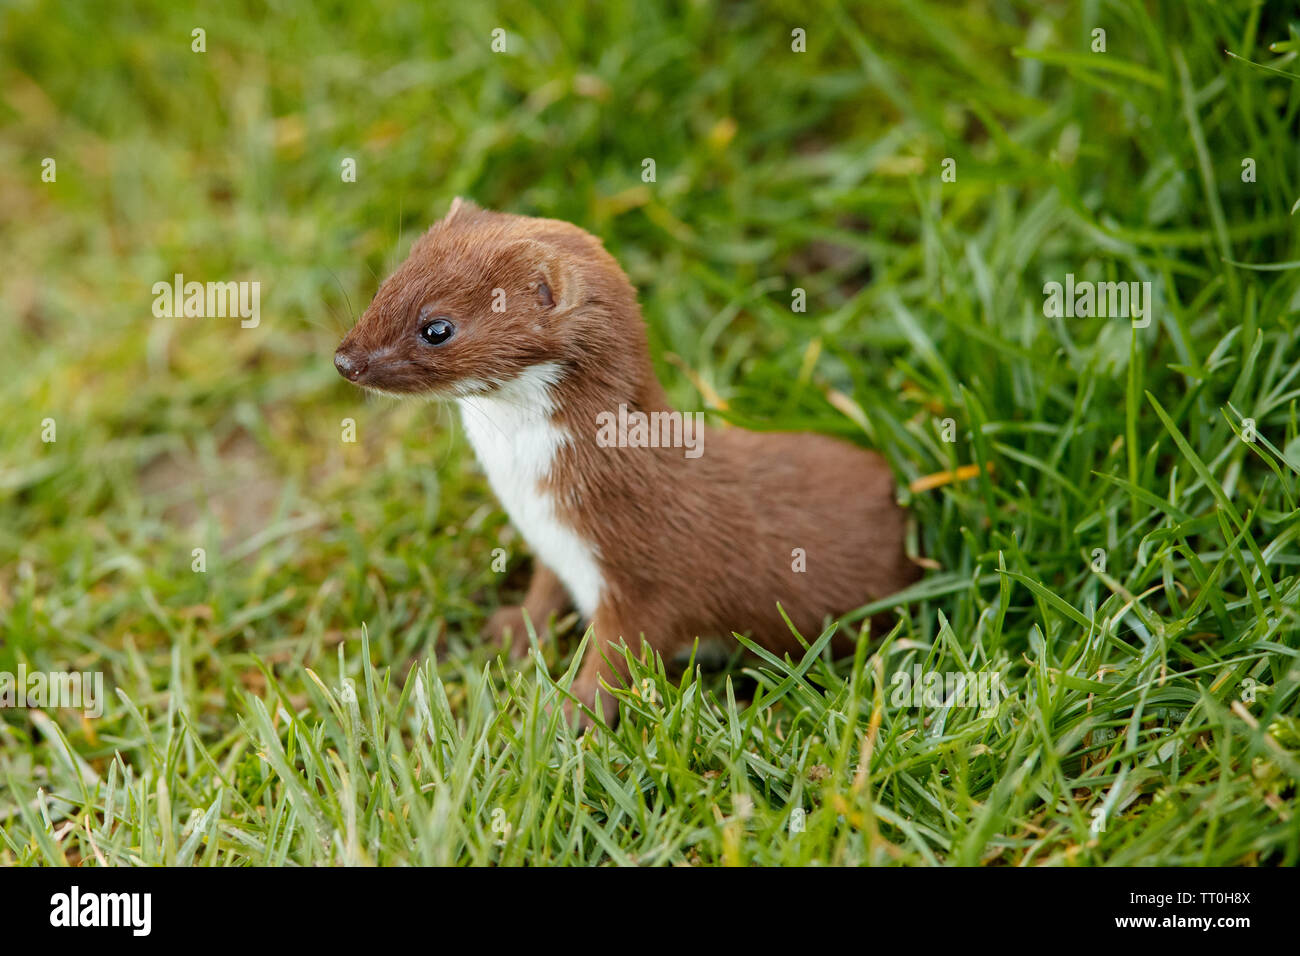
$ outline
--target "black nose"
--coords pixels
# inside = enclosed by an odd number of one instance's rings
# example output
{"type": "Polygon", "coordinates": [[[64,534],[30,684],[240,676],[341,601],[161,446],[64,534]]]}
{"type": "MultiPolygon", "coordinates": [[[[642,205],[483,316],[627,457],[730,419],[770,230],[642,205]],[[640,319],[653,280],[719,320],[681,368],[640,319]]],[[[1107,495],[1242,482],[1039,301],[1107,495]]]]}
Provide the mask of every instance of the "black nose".
{"type": "Polygon", "coordinates": [[[334,364],[341,375],[350,381],[355,381],[364,372],[367,363],[364,358],[359,359],[339,349],[335,354],[334,364]]]}

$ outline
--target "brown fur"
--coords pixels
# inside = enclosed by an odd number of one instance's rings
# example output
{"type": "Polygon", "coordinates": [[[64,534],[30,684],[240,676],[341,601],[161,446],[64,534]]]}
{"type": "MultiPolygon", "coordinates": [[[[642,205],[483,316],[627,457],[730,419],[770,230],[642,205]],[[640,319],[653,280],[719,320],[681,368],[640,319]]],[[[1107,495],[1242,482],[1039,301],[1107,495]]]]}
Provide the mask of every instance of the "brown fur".
{"type": "MultiPolygon", "coordinates": [[[[778,600],[802,635],[815,637],[827,615],[838,615],[899,590],[920,576],[904,550],[905,514],[895,501],[892,473],[879,455],[825,436],[706,428],[701,457],[686,458],[681,448],[608,448],[597,445],[597,415],[620,407],[647,412],[670,409],[651,364],[635,290],[597,239],[568,223],[489,212],[457,199],[447,217],[416,242],[409,257],[382,286],[361,319],[340,346],[341,372],[358,384],[390,392],[452,395],[463,380],[507,380],[532,363],[557,362],[566,372],[554,388],[555,420],[572,438],[560,448],[547,481],[562,519],[595,549],[606,589],[592,621],[596,638],[575,685],[575,694],[590,706],[602,679],[616,687],[622,677],[623,655],[603,645],[623,638],[634,646],[640,636],[667,657],[699,638],[747,632],[771,651],[801,653],[777,608],[778,600]],[[457,335],[445,345],[432,349],[417,339],[421,307],[456,320],[457,335]],[[505,289],[509,311],[492,313],[492,289],[505,289]],[[792,551],[806,551],[806,572],[792,571],[792,551]]],[[[559,577],[539,562],[524,605],[537,628],[570,604],[559,577]]],[[[514,631],[516,651],[525,649],[521,610],[507,607],[492,616],[489,632],[514,631]]],[[[852,641],[839,634],[831,646],[838,652],[850,651],[852,641]]],[[[602,695],[607,720],[617,711],[608,692],[602,695]]]]}

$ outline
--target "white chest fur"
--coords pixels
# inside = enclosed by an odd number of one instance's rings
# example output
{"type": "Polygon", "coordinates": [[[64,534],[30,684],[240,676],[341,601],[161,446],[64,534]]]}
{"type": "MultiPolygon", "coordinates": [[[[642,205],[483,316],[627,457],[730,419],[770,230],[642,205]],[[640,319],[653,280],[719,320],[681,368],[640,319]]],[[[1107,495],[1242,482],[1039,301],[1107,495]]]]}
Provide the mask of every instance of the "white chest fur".
{"type": "Polygon", "coordinates": [[[553,497],[543,486],[560,447],[570,439],[566,432],[552,421],[553,402],[551,390],[559,375],[558,366],[544,364],[533,367],[491,394],[459,398],[465,431],[496,495],[538,559],[548,566],[565,584],[579,610],[588,618],[594,614],[603,590],[603,581],[593,547],[558,517],[553,497]]]}

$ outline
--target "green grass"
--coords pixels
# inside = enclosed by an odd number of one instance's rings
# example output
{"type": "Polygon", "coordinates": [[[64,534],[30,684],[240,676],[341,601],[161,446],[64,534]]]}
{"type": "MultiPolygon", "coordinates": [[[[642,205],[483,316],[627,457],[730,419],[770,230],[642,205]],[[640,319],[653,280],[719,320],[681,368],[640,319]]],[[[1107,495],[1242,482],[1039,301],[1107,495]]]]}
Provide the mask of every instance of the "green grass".
{"type": "Polygon", "coordinates": [[[160,1],[94,7],[37,0],[0,11],[0,243],[0,670],[103,670],[109,701],[95,721],[68,710],[0,712],[0,864],[716,864],[1295,864],[1299,855],[1300,361],[1296,140],[1300,38],[1277,4],[941,2],[596,5],[556,15],[521,5],[387,3],[384,16],[351,4],[235,3],[192,14],[160,1]],[[658,370],[675,401],[751,427],[823,430],[881,449],[901,483],[974,464],[976,475],[910,494],[917,549],[935,566],[912,591],[882,603],[898,626],[833,662],[814,633],[801,660],[738,656],[721,672],[637,662],[619,726],[576,739],[550,716],[582,635],[572,619],[541,639],[542,661],[512,666],[480,643],[477,630],[493,607],[517,600],[529,557],[495,502],[447,408],[365,400],[331,369],[332,349],[384,275],[456,193],[504,210],[566,218],[602,236],[640,289],[658,370]],[[260,280],[262,324],[152,317],[150,286],[179,272],[194,280],[260,280]],[[1122,319],[1045,317],[1043,284],[1066,277],[1150,281],[1160,301],[1147,329],[1122,319]],[[997,672],[1011,695],[995,711],[894,704],[891,675],[917,665],[934,672],[997,672]],[[358,182],[340,182],[342,158],[357,159],[358,182]],[[496,26],[509,30],[507,54],[488,47],[496,26]],[[790,52],[792,28],[807,29],[807,53],[790,52]],[[207,29],[207,53],[190,52],[193,27],[207,29]],[[57,159],[57,182],[40,181],[42,158],[57,159]],[[1107,52],[1091,52],[1093,27],[1107,29],[1107,52]],[[192,549],[206,548],[207,573],[191,571],[192,549]],[[807,312],[790,311],[793,288],[806,289],[807,312]],[[657,182],[641,182],[643,158],[656,159],[657,182]]]}

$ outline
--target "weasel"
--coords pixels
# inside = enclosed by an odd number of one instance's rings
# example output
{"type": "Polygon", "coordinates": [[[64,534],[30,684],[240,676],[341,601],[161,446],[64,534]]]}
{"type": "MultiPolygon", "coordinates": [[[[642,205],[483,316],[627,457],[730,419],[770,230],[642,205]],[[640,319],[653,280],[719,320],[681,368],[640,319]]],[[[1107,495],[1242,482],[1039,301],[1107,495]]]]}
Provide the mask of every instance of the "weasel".
{"type": "MultiPolygon", "coordinates": [[[[618,436],[625,439],[632,413],[673,412],[652,367],[636,290],[598,238],[567,222],[497,213],[456,198],[446,216],[415,242],[407,260],[384,283],[334,356],[338,371],[357,386],[392,395],[419,395],[458,403],[465,430],[494,491],[534,554],[534,571],[522,608],[500,608],[487,623],[489,637],[513,637],[512,654],[527,654],[523,609],[537,626],[574,605],[594,629],[593,643],[571,690],[577,699],[593,708],[601,682],[616,687],[627,678],[624,656],[608,644],[645,642],[667,658],[687,648],[694,640],[746,632],[771,651],[802,653],[777,606],[805,636],[818,633],[826,616],[837,616],[910,585],[921,571],[905,554],[905,513],[896,501],[892,473],[879,455],[825,435],[798,433],[756,433],[737,428],[705,429],[691,450],[664,442],[608,441],[609,421],[625,407],[618,436]]],[[[599,696],[606,721],[616,717],[617,703],[607,689],[599,696]]],[[[851,653],[854,641],[840,633],[831,642],[835,653],[851,653]]]]}

